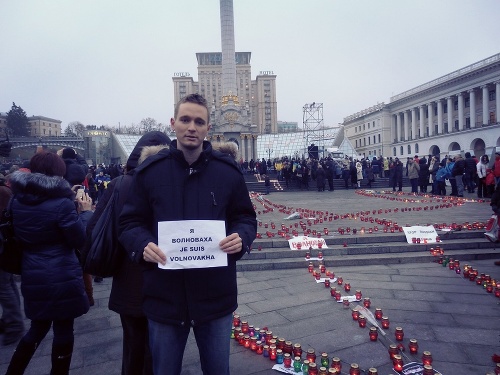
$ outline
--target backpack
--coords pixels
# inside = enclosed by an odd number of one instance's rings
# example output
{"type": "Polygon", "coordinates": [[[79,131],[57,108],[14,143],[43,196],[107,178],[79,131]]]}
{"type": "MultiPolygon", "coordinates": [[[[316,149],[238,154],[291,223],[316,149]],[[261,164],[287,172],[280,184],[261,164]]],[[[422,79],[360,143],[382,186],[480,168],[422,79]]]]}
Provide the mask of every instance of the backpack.
{"type": "Polygon", "coordinates": [[[83,262],[83,268],[84,272],[95,276],[108,277],[113,276],[118,270],[125,257],[125,251],[119,242],[118,237],[119,216],[118,205],[120,189],[124,176],[118,177],[111,196],[95,225],[91,233],[88,251],[83,262]]]}

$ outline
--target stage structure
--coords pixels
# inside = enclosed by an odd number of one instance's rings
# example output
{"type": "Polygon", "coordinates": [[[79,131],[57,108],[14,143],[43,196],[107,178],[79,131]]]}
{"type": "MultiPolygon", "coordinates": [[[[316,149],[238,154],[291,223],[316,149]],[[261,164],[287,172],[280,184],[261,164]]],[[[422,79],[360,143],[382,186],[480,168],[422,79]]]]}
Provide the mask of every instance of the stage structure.
{"type": "Polygon", "coordinates": [[[325,133],[323,117],[323,103],[312,102],[303,106],[303,127],[305,147],[307,154],[303,157],[313,157],[317,159],[324,157],[326,152],[325,147],[325,133]]]}

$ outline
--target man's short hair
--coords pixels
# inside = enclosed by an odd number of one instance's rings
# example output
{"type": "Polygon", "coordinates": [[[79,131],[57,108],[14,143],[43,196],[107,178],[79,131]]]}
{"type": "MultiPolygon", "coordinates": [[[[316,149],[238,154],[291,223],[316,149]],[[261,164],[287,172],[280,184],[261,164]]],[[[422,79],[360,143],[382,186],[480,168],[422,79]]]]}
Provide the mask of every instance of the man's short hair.
{"type": "Polygon", "coordinates": [[[210,112],[208,106],[207,100],[201,95],[197,93],[193,94],[190,94],[180,99],[178,103],[176,105],[174,111],[174,119],[177,119],[177,117],[179,110],[180,105],[186,103],[192,103],[200,105],[206,108],[207,112],[207,120],[209,123],[209,114],[210,112]]]}

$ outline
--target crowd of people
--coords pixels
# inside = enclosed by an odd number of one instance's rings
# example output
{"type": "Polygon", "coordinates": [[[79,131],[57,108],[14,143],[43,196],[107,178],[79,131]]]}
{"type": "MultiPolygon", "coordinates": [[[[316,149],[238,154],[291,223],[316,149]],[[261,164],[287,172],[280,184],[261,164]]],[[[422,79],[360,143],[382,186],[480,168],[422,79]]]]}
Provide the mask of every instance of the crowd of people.
{"type": "MultiPolygon", "coordinates": [[[[408,178],[413,193],[425,193],[463,197],[465,191],[470,194],[477,193],[477,198],[490,198],[500,177],[500,156],[497,152],[495,160],[491,163],[488,156],[484,155],[479,159],[467,152],[463,156],[459,154],[452,156],[445,155],[441,160],[438,155],[408,157],[405,163],[397,157],[378,157],[357,159],[350,157],[343,159],[334,159],[327,157],[317,159],[312,157],[304,158],[283,157],[274,159],[249,160],[250,162],[240,159],[239,164],[243,173],[254,174],[258,181],[264,181],[271,173],[275,174],[277,179],[284,182],[287,188],[296,187],[301,190],[307,190],[315,188],[319,191],[334,190],[333,179],[343,179],[345,189],[365,187],[371,188],[375,178],[387,178],[389,187],[394,191],[402,191],[404,176],[408,178]]],[[[266,193],[268,185],[266,181],[266,193]]]]}

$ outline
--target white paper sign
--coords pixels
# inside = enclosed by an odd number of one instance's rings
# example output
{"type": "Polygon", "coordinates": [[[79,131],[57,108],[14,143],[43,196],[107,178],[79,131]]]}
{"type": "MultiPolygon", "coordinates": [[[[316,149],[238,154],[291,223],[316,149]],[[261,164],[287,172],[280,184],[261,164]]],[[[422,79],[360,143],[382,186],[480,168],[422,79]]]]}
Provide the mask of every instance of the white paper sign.
{"type": "Polygon", "coordinates": [[[301,249],[303,250],[307,250],[310,248],[315,249],[319,249],[328,248],[324,239],[325,238],[317,238],[305,236],[301,236],[297,237],[294,237],[288,240],[290,249],[295,250],[301,249]]]}
{"type": "Polygon", "coordinates": [[[411,244],[412,243],[418,243],[423,244],[432,243],[436,243],[436,239],[437,235],[435,228],[431,225],[432,226],[419,226],[403,227],[403,230],[406,236],[407,242],[411,244]],[[417,239],[421,240],[418,242],[413,242],[413,239],[417,240],[417,239]]]}
{"type": "Polygon", "coordinates": [[[224,221],[206,220],[186,220],[182,221],[166,221],[158,223],[158,245],[167,257],[166,265],[158,264],[158,267],[164,269],[179,269],[216,267],[227,266],[227,254],[222,251],[219,246],[219,242],[226,237],[224,221]]]}

